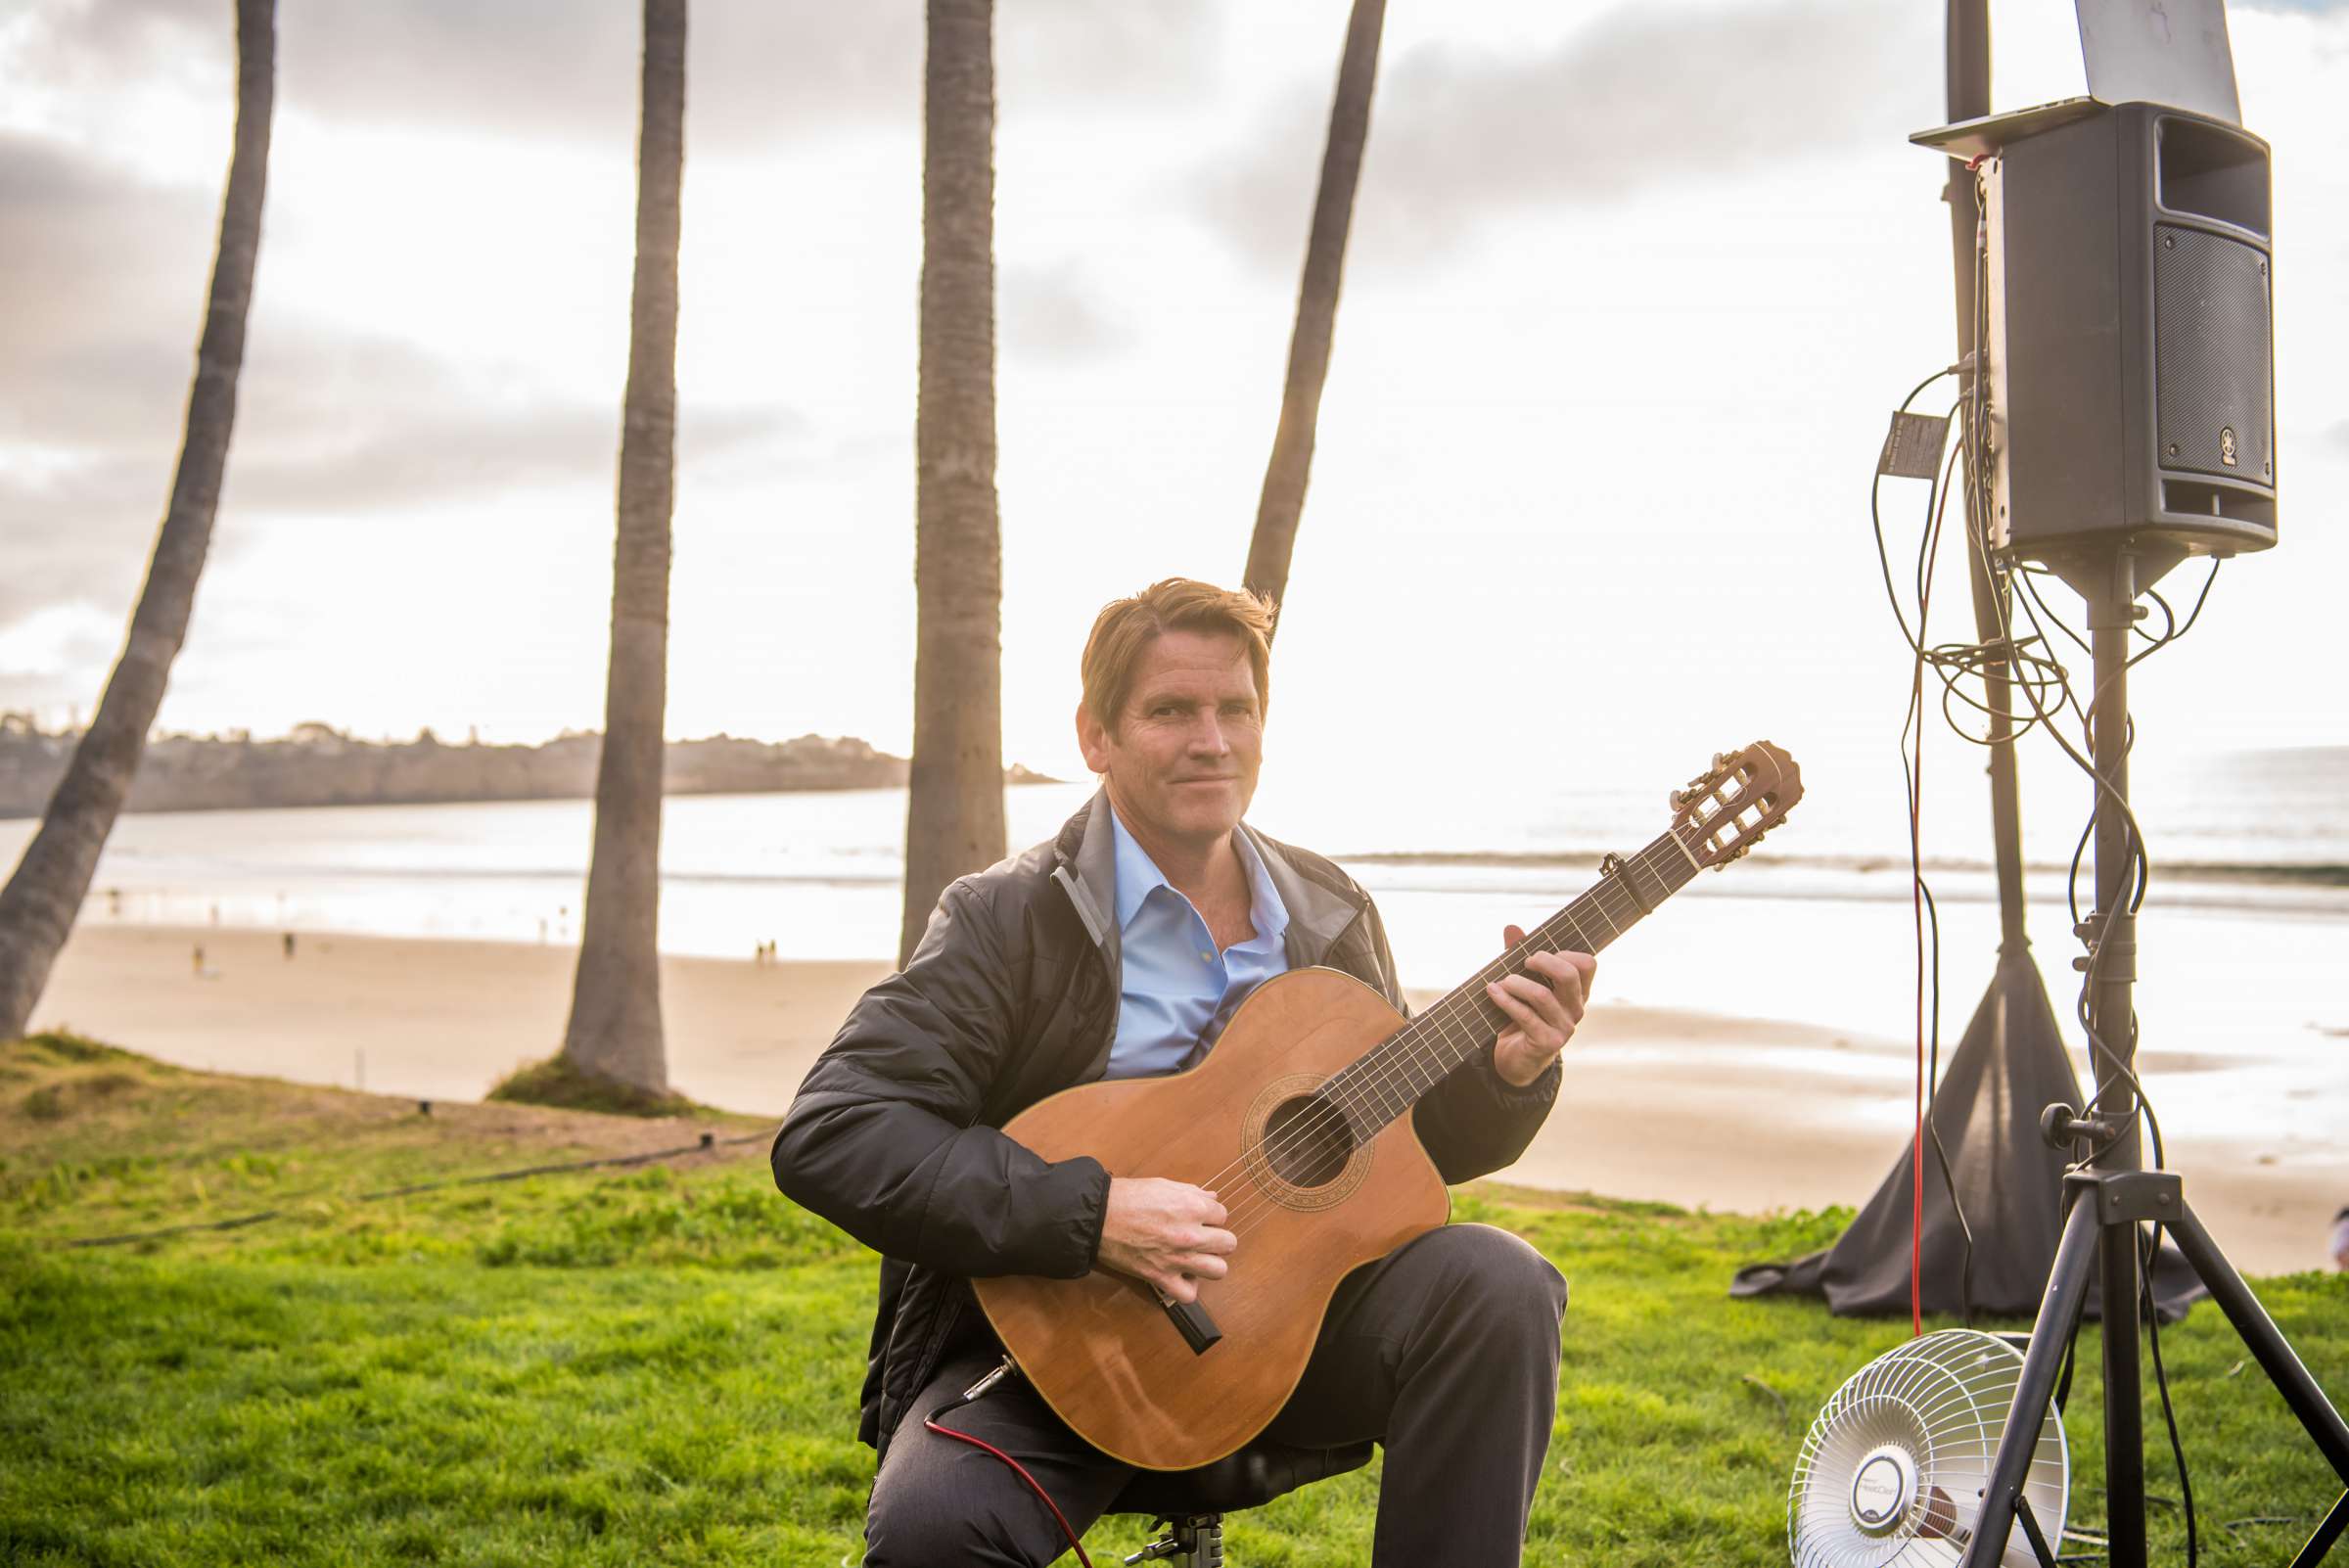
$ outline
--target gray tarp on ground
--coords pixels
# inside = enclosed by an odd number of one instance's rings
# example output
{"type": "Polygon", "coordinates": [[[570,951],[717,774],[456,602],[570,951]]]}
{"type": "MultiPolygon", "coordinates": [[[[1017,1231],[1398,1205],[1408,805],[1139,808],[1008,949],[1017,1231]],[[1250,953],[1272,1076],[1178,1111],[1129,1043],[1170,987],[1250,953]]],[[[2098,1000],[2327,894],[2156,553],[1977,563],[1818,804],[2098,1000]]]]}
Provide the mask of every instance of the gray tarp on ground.
{"type": "MultiPolygon", "coordinates": [[[[1925,1142],[1919,1279],[1923,1312],[1960,1316],[1969,1301],[1975,1314],[2031,1317],[2039,1309],[2061,1230],[2061,1182],[2068,1159],[2041,1139],[2036,1123],[2050,1102],[2083,1103],[2079,1086],[2030,951],[2024,946],[2003,961],[1942,1078],[1929,1119],[1938,1131],[1973,1240],[1969,1278],[1964,1238],[1930,1135],[1925,1142]]],[[[1790,1262],[1753,1265],[1739,1270],[1729,1290],[1737,1298],[1782,1293],[1819,1296],[1838,1316],[1908,1313],[1910,1306],[1915,1143],[1906,1141],[1890,1174],[1832,1248],[1790,1262]]],[[[2176,1320],[2202,1291],[2182,1257],[2165,1244],[2154,1288],[2164,1321],[2176,1320]]],[[[2096,1315],[2096,1290],[2092,1276],[2087,1314],[2096,1315]]]]}

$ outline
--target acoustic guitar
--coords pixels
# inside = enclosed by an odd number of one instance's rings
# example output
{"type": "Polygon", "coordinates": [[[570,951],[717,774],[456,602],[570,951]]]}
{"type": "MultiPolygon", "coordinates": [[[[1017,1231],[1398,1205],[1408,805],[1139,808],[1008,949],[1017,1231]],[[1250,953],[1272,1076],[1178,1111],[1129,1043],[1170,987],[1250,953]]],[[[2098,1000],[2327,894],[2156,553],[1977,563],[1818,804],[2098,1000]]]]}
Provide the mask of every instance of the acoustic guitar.
{"type": "Polygon", "coordinates": [[[1729,756],[1671,797],[1671,826],[1636,854],[1606,857],[1596,884],[1414,1020],[1406,1021],[1378,992],[1338,971],[1308,967],[1267,980],[1238,1008],[1207,1058],[1185,1074],[1082,1084],[1045,1098],[1009,1121],[1004,1133],[1050,1161],[1089,1153],[1115,1176],[1170,1177],[1218,1192],[1241,1245],[1224,1279],[1199,1282],[1195,1304],[1174,1304],[1141,1280],[1100,1269],[1075,1280],[1021,1275],[975,1279],[976,1297],[1018,1366],[1057,1414],[1093,1447],[1139,1468],[1187,1470],[1237,1451],[1276,1415],[1302,1376],[1332,1294],[1347,1272],[1448,1222],[1449,1190],[1416,1137],[1408,1113],[1417,1099],[1462,1063],[1482,1055],[1508,1020],[1486,994],[1487,983],[1522,969],[1533,950],[1599,951],[1703,870],[1738,858],[1801,798],[1799,775],[1789,755],[1763,741],[1729,756]]]}

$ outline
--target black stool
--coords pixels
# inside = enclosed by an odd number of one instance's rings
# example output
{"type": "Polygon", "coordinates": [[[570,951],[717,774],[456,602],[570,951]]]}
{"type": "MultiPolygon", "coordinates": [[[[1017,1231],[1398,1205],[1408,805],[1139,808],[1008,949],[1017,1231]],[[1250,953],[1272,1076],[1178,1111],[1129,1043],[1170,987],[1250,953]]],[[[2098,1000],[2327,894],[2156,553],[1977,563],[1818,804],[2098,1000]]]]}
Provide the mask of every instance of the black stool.
{"type": "Polygon", "coordinates": [[[1173,1568],[1225,1568],[1221,1535],[1221,1515],[1255,1507],[1305,1485],[1363,1467],[1373,1455],[1372,1442],[1330,1449],[1308,1449],[1262,1439],[1212,1464],[1187,1471],[1137,1471],[1112,1501],[1108,1512],[1146,1514],[1167,1525],[1166,1534],[1124,1561],[1173,1564],[1173,1568]]]}

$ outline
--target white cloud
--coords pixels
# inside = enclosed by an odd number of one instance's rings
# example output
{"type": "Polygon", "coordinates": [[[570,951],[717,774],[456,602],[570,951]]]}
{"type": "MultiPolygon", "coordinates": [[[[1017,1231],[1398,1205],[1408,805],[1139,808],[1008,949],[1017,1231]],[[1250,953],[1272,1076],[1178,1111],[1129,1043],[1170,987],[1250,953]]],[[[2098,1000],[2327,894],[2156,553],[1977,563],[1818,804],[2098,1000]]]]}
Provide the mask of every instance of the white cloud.
{"type": "MultiPolygon", "coordinates": [[[[1810,159],[1903,134],[1938,119],[1939,73],[1919,68],[1935,49],[1939,29],[1925,9],[1855,0],[1773,0],[1761,4],[1668,0],[1614,6],[1538,49],[1426,43],[1388,56],[1374,99],[1358,216],[1363,236],[1354,249],[1386,256],[1446,254],[1483,227],[1532,209],[1603,205],[1664,185],[1792,174],[1810,159]]],[[[1299,267],[1328,113],[1328,87],[1289,92],[1193,177],[1192,203],[1253,262],[1287,275],[1299,267]]]]}

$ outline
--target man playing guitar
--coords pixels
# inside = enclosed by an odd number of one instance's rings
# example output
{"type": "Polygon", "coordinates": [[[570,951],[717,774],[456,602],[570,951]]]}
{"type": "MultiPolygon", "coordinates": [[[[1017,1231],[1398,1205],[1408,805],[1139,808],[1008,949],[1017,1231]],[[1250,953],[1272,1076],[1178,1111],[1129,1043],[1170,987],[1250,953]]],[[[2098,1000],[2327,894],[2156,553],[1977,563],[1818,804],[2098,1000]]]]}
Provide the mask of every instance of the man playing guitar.
{"type": "MultiPolygon", "coordinates": [[[[1261,762],[1271,614],[1257,597],[1171,578],[1102,610],[1084,649],[1078,738],[1103,788],[1050,841],[948,887],[908,965],[865,993],[803,1084],[772,1150],[778,1187],[884,1255],[859,1435],[881,1453],[866,1527],[869,1565],[1044,1564],[1063,1550],[1062,1525],[1012,1469],[978,1449],[925,1432],[922,1418],[977,1381],[1003,1354],[967,1284],[976,1277],[1118,1271],[1186,1304],[1204,1281],[1282,1262],[1240,1249],[1219,1193],[1174,1179],[1112,1177],[1095,1158],[1046,1161],[995,1130],[1047,1094],[1092,1080],[1172,1073],[1203,1059],[1248,992],[1270,976],[1315,964],[1346,972],[1404,1007],[1386,936],[1369,897],[1334,864],[1243,825],[1261,762]]],[[[1553,1421],[1565,1280],[1525,1241],[1490,1226],[1444,1224],[1346,1276],[1330,1305],[1303,1376],[1266,1435],[1315,1449],[1378,1439],[1386,1448],[1374,1563],[1516,1564],[1553,1421]]],[[[1555,1059],[1581,1018],[1595,960],[1584,952],[1541,952],[1488,989],[1510,1025],[1411,1107],[1412,1128],[1446,1181],[1469,1180],[1516,1160],[1545,1117],[1560,1083],[1555,1059]]],[[[1108,1506],[1133,1470],[1077,1437],[1024,1382],[1012,1380],[957,1413],[959,1428],[1017,1457],[1079,1533],[1108,1506]]]]}

